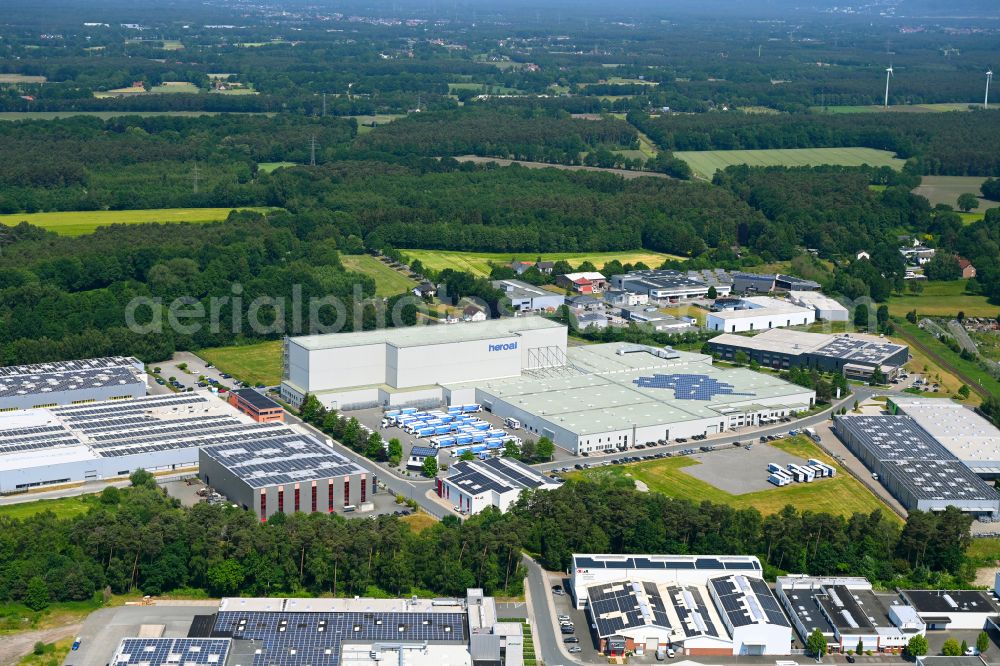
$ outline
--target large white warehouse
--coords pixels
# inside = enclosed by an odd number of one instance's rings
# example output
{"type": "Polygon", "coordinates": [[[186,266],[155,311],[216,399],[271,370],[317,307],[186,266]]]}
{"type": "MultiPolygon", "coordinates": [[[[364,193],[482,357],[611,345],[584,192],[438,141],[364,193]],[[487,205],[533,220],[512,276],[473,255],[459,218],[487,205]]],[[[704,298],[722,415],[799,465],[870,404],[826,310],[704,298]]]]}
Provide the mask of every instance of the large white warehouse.
{"type": "Polygon", "coordinates": [[[729,333],[766,330],[776,328],[812,324],[816,319],[816,311],[811,307],[803,307],[781,300],[768,297],[743,297],[736,308],[710,313],[706,319],[706,327],[711,330],[729,333]]]}
{"type": "Polygon", "coordinates": [[[523,317],[444,325],[425,326],[288,338],[285,343],[284,378],[281,387],[282,396],[293,405],[298,405],[307,393],[316,395],[325,406],[339,409],[378,405],[433,404],[442,401],[441,384],[519,376],[526,370],[565,365],[566,359],[567,330],[565,326],[540,317],[523,317]]]}

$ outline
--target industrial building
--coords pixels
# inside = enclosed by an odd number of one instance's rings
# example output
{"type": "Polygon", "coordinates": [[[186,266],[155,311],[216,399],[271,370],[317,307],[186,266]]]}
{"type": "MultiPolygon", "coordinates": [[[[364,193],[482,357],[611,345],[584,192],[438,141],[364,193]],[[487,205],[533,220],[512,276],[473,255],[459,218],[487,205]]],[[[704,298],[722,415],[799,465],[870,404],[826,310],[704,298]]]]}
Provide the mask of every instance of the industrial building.
{"type": "Polygon", "coordinates": [[[996,621],[1000,615],[1000,610],[995,593],[979,590],[903,590],[899,593],[917,612],[929,630],[984,630],[988,621],[996,621]]]}
{"type": "Polygon", "coordinates": [[[222,598],[216,614],[195,617],[186,638],[161,637],[151,638],[130,637],[123,639],[108,662],[110,666],[250,666],[261,663],[283,666],[378,666],[389,663],[411,666],[523,666],[523,630],[520,622],[499,622],[495,601],[480,589],[469,589],[465,598],[418,599],[330,598],[222,598]]]}
{"type": "Polygon", "coordinates": [[[645,293],[638,293],[615,289],[617,290],[608,290],[604,295],[604,300],[607,304],[620,307],[632,307],[644,305],[649,302],[649,296],[645,293]]]}
{"type": "Polygon", "coordinates": [[[377,481],[374,476],[324,443],[309,435],[286,428],[276,428],[225,438],[222,443],[199,449],[199,476],[204,482],[244,509],[252,511],[263,521],[277,513],[331,513],[354,509],[369,501],[376,488],[377,481]]]}
{"type": "Polygon", "coordinates": [[[600,451],[624,450],[636,445],[720,432],[810,409],[815,399],[815,392],[772,376],[745,369],[720,369],[713,366],[711,356],[669,349],[624,343],[610,343],[569,348],[565,365],[529,372],[517,377],[449,384],[444,387],[448,404],[479,404],[499,417],[517,419],[529,434],[548,437],[557,445],[576,454],[600,451]]]}
{"type": "Polygon", "coordinates": [[[223,437],[240,437],[248,431],[269,427],[256,424],[236,412],[218,398],[198,393],[141,397],[135,399],[30,410],[0,415],[0,492],[16,492],[47,485],[71,483],[123,477],[140,468],[153,472],[197,467],[199,447],[223,437]]]}
{"type": "Polygon", "coordinates": [[[602,329],[607,327],[609,323],[607,315],[599,312],[583,312],[575,317],[576,325],[581,330],[591,327],[602,329]]]}
{"type": "Polygon", "coordinates": [[[254,388],[243,388],[230,391],[227,400],[229,404],[259,423],[283,422],[284,418],[284,410],[281,405],[254,388]]]}
{"type": "Polygon", "coordinates": [[[727,295],[730,291],[730,285],[717,280],[712,284],[705,280],[691,277],[685,272],[673,270],[641,270],[612,276],[610,283],[614,289],[644,295],[653,300],[675,302],[681,300],[706,297],[710,288],[714,287],[719,296],[727,295]]]}
{"type": "Polygon", "coordinates": [[[850,314],[849,309],[831,297],[816,291],[794,291],[789,293],[789,300],[793,303],[802,307],[811,308],[816,311],[816,318],[825,321],[848,321],[850,314]]]}
{"type": "Polygon", "coordinates": [[[618,311],[623,320],[660,332],[668,332],[673,333],[682,332],[694,328],[696,321],[689,318],[680,319],[662,312],[655,308],[649,307],[623,307],[618,311]]]}
{"type": "Polygon", "coordinates": [[[815,310],[798,306],[788,302],[764,296],[743,297],[736,308],[708,314],[706,318],[706,329],[731,333],[766,330],[774,328],[807,325],[815,321],[815,310]]]}
{"type": "Polygon", "coordinates": [[[563,295],[534,286],[522,281],[511,279],[507,280],[497,280],[492,282],[492,286],[496,289],[503,291],[511,303],[511,307],[514,312],[549,312],[554,311],[564,304],[565,299],[563,295]]]}
{"type": "Polygon", "coordinates": [[[939,443],[977,475],[988,480],[1000,478],[1000,430],[986,419],[964,405],[940,398],[927,398],[901,394],[891,396],[887,403],[887,410],[893,414],[903,414],[909,417],[939,443]]]}
{"type": "Polygon", "coordinates": [[[625,649],[653,651],[662,646],[682,647],[686,656],[761,655],[789,655],[792,640],[791,626],[765,582],[759,560],[752,556],[616,555],[575,554],[573,558],[572,589],[577,608],[585,608],[599,638],[602,650],[609,651],[609,646],[621,646],[625,649]]]}
{"type": "Polygon", "coordinates": [[[868,380],[877,367],[887,377],[893,377],[909,359],[908,346],[889,342],[881,338],[857,334],[845,334],[833,335],[778,329],[772,329],[750,336],[725,333],[709,340],[709,348],[723,360],[733,361],[739,352],[745,353],[750,361],[775,369],[787,369],[793,367],[803,367],[826,372],[839,372],[852,379],[868,380]]]}
{"type": "Polygon", "coordinates": [[[143,364],[137,359],[130,357],[104,357],[88,359],[3,367],[0,371],[0,412],[100,401],[146,396],[147,378],[143,364]]]}
{"type": "Polygon", "coordinates": [[[589,295],[602,292],[607,288],[608,284],[607,278],[599,272],[590,271],[588,272],[578,272],[560,275],[556,279],[556,285],[573,291],[579,294],[585,294],[589,295]]]}
{"type": "Polygon", "coordinates": [[[456,505],[461,514],[475,514],[490,506],[506,511],[518,498],[524,490],[551,490],[559,487],[561,483],[514,459],[506,457],[493,457],[482,460],[460,461],[450,466],[446,477],[437,479],[437,491],[439,496],[456,505]]]}
{"type": "Polygon", "coordinates": [[[743,272],[733,272],[732,277],[732,294],[764,294],[773,292],[818,291],[822,286],[814,281],[783,274],[758,274],[743,272]]]}
{"type": "Polygon", "coordinates": [[[993,487],[982,480],[914,420],[908,416],[896,415],[880,416],[842,416],[835,419],[834,430],[847,446],[877,477],[882,484],[909,510],[937,511],[952,506],[975,515],[996,516],[1000,511],[1000,495],[993,487]]]}
{"type": "Polygon", "coordinates": [[[845,653],[849,650],[855,650],[860,642],[866,651],[900,653],[913,635],[924,635],[927,627],[913,606],[903,602],[894,594],[876,594],[868,580],[861,577],[813,577],[801,575],[777,577],[775,591],[803,643],[814,630],[818,629],[827,640],[828,649],[835,653],[845,653]]]}
{"type": "Polygon", "coordinates": [[[344,409],[361,406],[436,405],[442,401],[441,383],[520,376],[523,371],[565,364],[567,330],[565,326],[539,317],[499,319],[448,326],[434,325],[286,338],[284,354],[284,380],[281,386],[282,398],[294,405],[299,405],[307,393],[315,395],[327,408],[344,409]]]}

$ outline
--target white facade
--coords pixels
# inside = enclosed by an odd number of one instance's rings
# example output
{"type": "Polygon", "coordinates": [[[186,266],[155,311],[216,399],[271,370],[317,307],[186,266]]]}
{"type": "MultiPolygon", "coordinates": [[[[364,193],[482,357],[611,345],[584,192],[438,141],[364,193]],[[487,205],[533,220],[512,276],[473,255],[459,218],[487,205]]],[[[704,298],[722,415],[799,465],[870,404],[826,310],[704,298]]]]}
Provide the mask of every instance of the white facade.
{"type": "Polygon", "coordinates": [[[792,291],[789,296],[789,300],[797,305],[815,310],[817,319],[829,321],[849,321],[849,310],[834,299],[818,292],[806,291],[792,291]]]}
{"type": "Polygon", "coordinates": [[[517,318],[444,326],[425,326],[292,338],[286,339],[285,378],[282,384],[282,396],[297,405],[307,393],[315,394],[326,406],[336,408],[354,404],[405,404],[408,398],[419,399],[406,393],[423,390],[420,400],[441,400],[440,384],[518,376],[523,369],[545,367],[564,362],[567,333],[565,326],[540,318],[517,318]],[[390,393],[396,396],[395,402],[387,398],[390,393]]]}
{"type": "Polygon", "coordinates": [[[817,317],[814,309],[797,306],[784,301],[767,297],[748,297],[740,300],[744,309],[730,310],[710,313],[706,319],[706,328],[727,333],[757,331],[783,327],[806,325],[813,323],[817,317]]]}
{"type": "Polygon", "coordinates": [[[478,513],[491,505],[505,513],[525,489],[548,490],[558,488],[561,484],[530,467],[511,458],[492,458],[479,461],[464,461],[456,463],[449,468],[448,476],[440,481],[439,496],[458,507],[459,512],[468,515],[478,513]]]}

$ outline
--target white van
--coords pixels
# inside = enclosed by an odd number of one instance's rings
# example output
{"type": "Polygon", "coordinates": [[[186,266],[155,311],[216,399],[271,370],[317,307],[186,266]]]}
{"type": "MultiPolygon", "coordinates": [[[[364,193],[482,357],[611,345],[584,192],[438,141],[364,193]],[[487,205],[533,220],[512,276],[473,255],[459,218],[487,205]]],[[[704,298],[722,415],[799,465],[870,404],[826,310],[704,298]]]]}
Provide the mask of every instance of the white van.
{"type": "Polygon", "coordinates": [[[504,421],[505,425],[510,428],[518,431],[521,427],[521,422],[515,418],[507,417],[504,421]]]}

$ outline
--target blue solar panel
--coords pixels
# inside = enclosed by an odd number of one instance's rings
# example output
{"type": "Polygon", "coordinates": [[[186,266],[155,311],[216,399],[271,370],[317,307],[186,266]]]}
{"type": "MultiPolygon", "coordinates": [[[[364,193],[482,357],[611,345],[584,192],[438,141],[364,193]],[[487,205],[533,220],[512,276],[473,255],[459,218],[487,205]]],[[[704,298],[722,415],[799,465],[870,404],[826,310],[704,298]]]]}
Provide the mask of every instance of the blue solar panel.
{"type": "Polygon", "coordinates": [[[710,400],[716,395],[754,396],[754,393],[743,393],[735,391],[733,385],[715,379],[706,375],[694,374],[672,374],[668,375],[654,374],[655,375],[635,379],[633,383],[642,388],[674,389],[675,398],[693,400],[710,400]]]}

